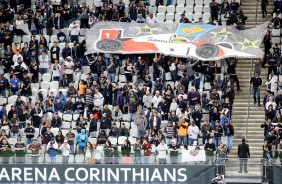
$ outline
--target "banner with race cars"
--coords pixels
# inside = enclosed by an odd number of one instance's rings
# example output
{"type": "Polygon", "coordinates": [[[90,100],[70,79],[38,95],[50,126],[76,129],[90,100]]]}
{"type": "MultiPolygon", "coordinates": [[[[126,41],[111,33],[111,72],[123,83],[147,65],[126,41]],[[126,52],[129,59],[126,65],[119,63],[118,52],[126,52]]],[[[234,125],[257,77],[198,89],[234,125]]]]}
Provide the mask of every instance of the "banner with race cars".
{"type": "Polygon", "coordinates": [[[150,25],[134,23],[122,23],[102,22],[94,25],[86,34],[87,54],[96,53],[134,54],[157,53],[161,53],[174,56],[204,60],[218,60],[230,57],[247,58],[261,58],[264,52],[260,49],[260,45],[266,33],[268,24],[267,22],[252,29],[240,31],[233,26],[218,26],[206,24],[191,24],[169,23],[158,23],[150,25]]]}

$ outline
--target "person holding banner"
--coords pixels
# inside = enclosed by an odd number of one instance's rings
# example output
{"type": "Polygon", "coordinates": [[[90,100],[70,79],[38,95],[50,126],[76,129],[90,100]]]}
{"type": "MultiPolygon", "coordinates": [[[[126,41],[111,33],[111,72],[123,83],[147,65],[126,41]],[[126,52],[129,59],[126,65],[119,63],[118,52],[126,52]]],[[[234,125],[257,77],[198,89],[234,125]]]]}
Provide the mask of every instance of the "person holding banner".
{"type": "Polygon", "coordinates": [[[23,143],[21,138],[19,136],[18,141],[14,146],[15,154],[16,154],[15,163],[24,163],[25,161],[25,144],[23,143]]]}
{"type": "Polygon", "coordinates": [[[4,164],[8,164],[9,162],[9,158],[11,154],[11,148],[10,144],[9,144],[7,139],[2,139],[2,143],[0,145],[0,157],[2,157],[2,163],[4,164]]]}
{"type": "Polygon", "coordinates": [[[151,151],[152,149],[151,144],[146,140],[148,139],[143,139],[143,148],[144,152],[143,163],[145,164],[149,164],[150,162],[151,151]]]}
{"type": "Polygon", "coordinates": [[[47,147],[47,151],[49,155],[49,163],[53,163],[52,164],[56,163],[56,159],[58,146],[57,142],[56,142],[54,137],[52,137],[50,142],[48,143],[47,147]]]}
{"type": "Polygon", "coordinates": [[[180,146],[176,144],[174,140],[171,140],[171,144],[168,145],[170,153],[170,163],[173,164],[178,164],[178,162],[179,150],[180,146]]]}
{"type": "Polygon", "coordinates": [[[69,155],[71,150],[70,144],[69,146],[68,141],[69,140],[65,139],[64,142],[59,148],[61,150],[63,158],[62,156],[62,163],[64,164],[68,164],[69,159],[69,155]]]}
{"type": "Polygon", "coordinates": [[[167,158],[166,154],[167,154],[168,147],[165,143],[165,140],[163,139],[162,138],[161,142],[162,143],[157,146],[157,150],[159,154],[158,156],[159,162],[159,164],[167,164],[167,158]]]}
{"type": "Polygon", "coordinates": [[[32,164],[37,164],[39,159],[39,150],[41,150],[41,145],[38,143],[36,138],[34,138],[32,143],[30,145],[29,143],[28,150],[31,150],[32,155],[31,158],[32,164]]]}

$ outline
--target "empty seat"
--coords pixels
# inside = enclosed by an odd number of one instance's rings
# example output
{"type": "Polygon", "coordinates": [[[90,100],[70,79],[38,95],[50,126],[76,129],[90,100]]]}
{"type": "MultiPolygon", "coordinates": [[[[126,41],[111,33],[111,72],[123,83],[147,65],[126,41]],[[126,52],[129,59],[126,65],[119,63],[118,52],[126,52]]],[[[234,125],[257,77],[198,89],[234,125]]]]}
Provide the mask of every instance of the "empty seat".
{"type": "Polygon", "coordinates": [[[0,97],[0,105],[6,104],[8,101],[9,100],[5,97],[0,97]]]}
{"type": "Polygon", "coordinates": [[[50,38],[50,43],[54,43],[52,42],[57,41],[57,35],[52,35],[50,38]]]}
{"type": "Polygon", "coordinates": [[[166,80],[167,81],[171,81],[172,79],[171,74],[172,73],[168,72],[165,74],[166,80]]]}
{"type": "Polygon", "coordinates": [[[171,6],[168,6],[166,7],[167,13],[174,13],[175,11],[175,6],[169,5],[171,6]]]}
{"type": "Polygon", "coordinates": [[[50,130],[54,135],[55,136],[58,134],[59,128],[51,128],[50,130]]]}
{"type": "Polygon", "coordinates": [[[203,4],[203,0],[195,0],[195,6],[202,6],[203,4]]]}
{"type": "Polygon", "coordinates": [[[166,21],[172,21],[170,22],[174,21],[174,13],[167,13],[166,16],[166,21]]]}
{"type": "MultiPolygon", "coordinates": [[[[69,129],[71,126],[70,127],[71,123],[66,121],[62,121],[62,125],[61,128],[64,129],[69,129]]],[[[64,136],[65,136],[65,135],[64,134],[64,136]]]]}
{"type": "Polygon", "coordinates": [[[186,0],[186,6],[194,6],[194,0],[186,0]]]}
{"type": "Polygon", "coordinates": [[[209,18],[211,17],[210,13],[204,13],[203,16],[203,22],[205,23],[209,22],[209,18]]]}
{"type": "Polygon", "coordinates": [[[186,6],[185,9],[185,13],[191,13],[192,15],[193,11],[193,6],[186,6]]]}
{"type": "Polygon", "coordinates": [[[126,83],[126,79],[125,75],[119,75],[119,82],[124,83],[126,83]]]}
{"type": "Polygon", "coordinates": [[[204,6],[203,8],[203,12],[206,13],[210,13],[210,7],[208,6],[204,6]]]}
{"type": "Polygon", "coordinates": [[[150,1],[150,6],[155,6],[156,4],[156,0],[150,0],[149,3],[150,1]]]}
{"type": "Polygon", "coordinates": [[[83,66],[82,68],[82,72],[83,74],[87,74],[91,72],[90,67],[88,66],[83,66]]]}
{"type": "Polygon", "coordinates": [[[42,82],[41,83],[41,89],[47,89],[48,91],[50,84],[51,83],[44,81],[42,82]]]}
{"type": "Polygon", "coordinates": [[[203,6],[195,6],[194,9],[194,13],[202,13],[203,11],[203,6]]]}
{"type": "Polygon", "coordinates": [[[194,22],[198,22],[200,20],[198,19],[202,17],[202,14],[198,13],[195,13],[193,16],[194,22]]]}
{"type": "Polygon", "coordinates": [[[63,47],[64,49],[65,47],[65,43],[59,43],[58,45],[62,52],[63,47]]]}
{"type": "Polygon", "coordinates": [[[124,144],[124,141],[128,138],[124,136],[119,136],[118,139],[118,143],[119,145],[124,144]]]}
{"type": "Polygon", "coordinates": [[[58,92],[57,89],[51,89],[49,91],[49,95],[50,95],[52,91],[55,97],[56,96],[58,92]]]}
{"type": "Polygon", "coordinates": [[[157,13],[157,17],[156,15],[158,21],[160,22],[164,22],[165,18],[165,13],[157,13]]]}
{"type": "Polygon", "coordinates": [[[80,28],[80,34],[81,36],[85,36],[86,34],[86,29],[82,28],[81,30],[80,28]]]}
{"type": "Polygon", "coordinates": [[[31,89],[37,89],[38,91],[39,87],[39,83],[31,83],[31,89]]]}
{"type": "Polygon", "coordinates": [[[42,75],[42,80],[48,82],[52,81],[51,80],[51,74],[47,73],[46,73],[42,75]]]}
{"type": "Polygon", "coordinates": [[[182,14],[183,13],[185,9],[184,6],[179,6],[181,5],[177,6],[176,7],[176,13],[178,14],[182,14]]]}
{"type": "Polygon", "coordinates": [[[189,19],[189,21],[192,21],[193,17],[194,17],[192,13],[185,13],[185,17],[189,19]]]}
{"type": "Polygon", "coordinates": [[[14,38],[13,42],[14,40],[14,43],[19,43],[20,45],[21,41],[21,37],[17,36],[14,36],[13,40],[14,38]]]}
{"type": "MultiPolygon", "coordinates": [[[[177,0],[177,5],[178,7],[181,3],[184,7],[185,2],[186,4],[185,0],[177,0]]],[[[189,0],[187,0],[187,1],[188,1],[189,0]]]]}
{"type": "Polygon", "coordinates": [[[166,13],[166,6],[158,6],[158,13],[166,13]]]}
{"type": "Polygon", "coordinates": [[[63,120],[66,121],[71,122],[73,117],[72,118],[72,114],[63,114],[63,120]]]}
{"type": "Polygon", "coordinates": [[[148,11],[150,12],[148,13],[152,13],[155,14],[157,9],[156,6],[149,6],[148,11]]]}
{"type": "Polygon", "coordinates": [[[59,82],[57,81],[54,81],[50,82],[50,89],[56,89],[56,91],[59,87],[59,82]]]}
{"type": "MultiPolygon", "coordinates": [[[[18,96],[16,95],[12,95],[14,96],[9,96],[8,99],[8,104],[14,104],[17,99],[18,96]]],[[[7,112],[8,112],[8,111],[7,110],[7,112]]]]}
{"type": "Polygon", "coordinates": [[[29,35],[24,35],[22,39],[23,43],[26,42],[29,44],[30,40],[31,40],[31,36],[29,35]]]}
{"type": "Polygon", "coordinates": [[[109,137],[109,141],[110,140],[112,145],[116,145],[118,141],[116,137],[109,137]]]}

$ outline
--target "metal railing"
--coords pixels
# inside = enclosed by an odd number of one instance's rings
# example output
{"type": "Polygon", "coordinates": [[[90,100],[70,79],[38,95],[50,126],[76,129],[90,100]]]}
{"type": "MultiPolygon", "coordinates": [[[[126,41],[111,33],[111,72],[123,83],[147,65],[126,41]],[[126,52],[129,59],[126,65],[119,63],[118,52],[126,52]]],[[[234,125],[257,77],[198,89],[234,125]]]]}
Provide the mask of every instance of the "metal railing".
{"type": "MultiPolygon", "coordinates": [[[[248,102],[247,115],[246,129],[245,134],[245,138],[247,141],[248,129],[249,120],[249,116],[250,112],[249,114],[250,110],[250,102],[251,104],[250,98],[248,98],[248,102]]],[[[251,79],[253,71],[253,59],[251,59],[251,67],[252,65],[251,70],[249,74],[249,78],[251,79]]],[[[249,85],[249,90],[251,96],[252,93],[252,89],[251,85],[249,85]]]]}
{"type": "Polygon", "coordinates": [[[256,10],[255,23],[254,27],[258,26],[257,25],[257,21],[258,11],[258,6],[259,0],[257,0],[256,3],[256,10]]]}

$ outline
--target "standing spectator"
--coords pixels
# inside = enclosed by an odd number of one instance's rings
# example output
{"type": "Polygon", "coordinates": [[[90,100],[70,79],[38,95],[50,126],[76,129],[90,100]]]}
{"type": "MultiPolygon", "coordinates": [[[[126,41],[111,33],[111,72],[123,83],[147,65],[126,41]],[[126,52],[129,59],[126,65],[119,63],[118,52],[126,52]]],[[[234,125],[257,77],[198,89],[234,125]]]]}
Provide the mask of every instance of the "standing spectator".
{"type": "MultiPolygon", "coordinates": [[[[186,122],[184,118],[181,118],[177,125],[176,126],[177,130],[178,128],[178,144],[181,145],[187,145],[187,131],[189,135],[190,136],[188,126],[188,122],[186,122]]],[[[190,133],[192,134],[192,128],[190,133]]],[[[190,137],[188,138],[190,139],[190,137]]]]}
{"type": "Polygon", "coordinates": [[[149,124],[151,131],[154,131],[157,135],[157,133],[160,129],[161,123],[161,119],[158,115],[157,111],[155,111],[151,114],[153,114],[151,118],[150,119],[149,124]]]}
{"type": "Polygon", "coordinates": [[[89,129],[89,137],[93,137],[96,138],[97,134],[97,120],[95,119],[93,114],[90,114],[89,129]]]}
{"type": "Polygon", "coordinates": [[[52,164],[56,163],[56,159],[58,146],[57,141],[56,143],[54,136],[48,144],[47,143],[47,148],[46,148],[48,152],[49,156],[48,162],[51,164],[52,164]]]}
{"type": "Polygon", "coordinates": [[[84,151],[85,155],[86,164],[93,164],[93,159],[92,158],[93,152],[93,148],[91,143],[89,141],[88,143],[87,141],[86,146],[84,151]]]}
{"type": "Polygon", "coordinates": [[[143,139],[143,146],[142,148],[144,151],[143,163],[145,164],[149,164],[150,163],[151,149],[152,151],[151,144],[146,140],[148,139],[143,139]]]}
{"type": "Polygon", "coordinates": [[[61,13],[57,13],[57,15],[54,19],[54,23],[55,29],[63,29],[64,27],[64,20],[62,16],[61,18],[61,13]]]}
{"type": "Polygon", "coordinates": [[[205,120],[204,123],[201,128],[202,136],[202,143],[205,144],[206,139],[207,141],[210,140],[210,136],[212,132],[212,129],[211,124],[210,126],[207,120],[205,120]]]}
{"type": "Polygon", "coordinates": [[[58,59],[55,59],[54,61],[54,65],[53,63],[50,67],[52,71],[52,75],[53,81],[59,81],[61,74],[60,75],[61,66],[59,64],[58,59]]]}
{"type": "Polygon", "coordinates": [[[58,47],[56,40],[55,42],[54,40],[53,45],[50,50],[51,59],[51,63],[54,63],[55,59],[59,60],[60,47],[58,47]]]}
{"type": "Polygon", "coordinates": [[[214,160],[214,154],[216,150],[216,148],[215,144],[214,144],[212,139],[209,139],[207,143],[206,143],[204,148],[206,152],[206,164],[208,164],[211,159],[211,163],[213,164],[214,160]]]}
{"type": "Polygon", "coordinates": [[[78,43],[79,41],[78,37],[79,37],[80,28],[79,24],[77,24],[75,20],[69,25],[70,37],[70,42],[74,42],[78,43]]]}
{"type": "Polygon", "coordinates": [[[137,134],[138,138],[142,138],[141,137],[144,133],[146,130],[146,128],[148,124],[147,119],[140,114],[142,113],[137,113],[137,116],[134,121],[135,125],[137,125],[137,134]]]}
{"type": "Polygon", "coordinates": [[[128,113],[128,117],[129,121],[131,121],[135,119],[135,114],[138,110],[138,105],[139,107],[138,103],[137,103],[135,98],[132,98],[129,102],[128,113]]]}
{"type": "Polygon", "coordinates": [[[9,158],[11,155],[11,151],[12,149],[10,144],[9,144],[7,139],[3,139],[0,144],[0,157],[2,157],[2,163],[5,164],[9,164],[9,158]]]}
{"type": "Polygon", "coordinates": [[[215,146],[218,147],[221,142],[221,138],[223,135],[223,128],[220,124],[219,120],[217,120],[216,123],[214,130],[214,138],[215,146]]]}
{"type": "Polygon", "coordinates": [[[171,144],[168,145],[170,152],[170,158],[171,164],[178,164],[178,162],[179,150],[180,146],[176,144],[174,140],[173,141],[172,139],[171,144]]]}
{"type": "Polygon", "coordinates": [[[119,14],[120,17],[124,17],[125,13],[124,14],[125,6],[125,2],[124,4],[123,0],[119,0],[119,1],[117,5],[118,10],[119,14]]]}
{"type": "Polygon", "coordinates": [[[66,133],[66,138],[68,142],[69,146],[70,144],[70,149],[71,153],[74,153],[74,146],[75,134],[73,133],[71,128],[69,128],[68,131],[67,135],[66,133]]]}
{"type": "Polygon", "coordinates": [[[189,92],[188,93],[187,98],[188,96],[189,106],[193,111],[194,109],[196,104],[197,106],[199,103],[199,98],[200,98],[199,94],[196,90],[195,87],[191,87],[191,91],[189,92]]]}
{"type": "Polygon", "coordinates": [[[71,14],[72,20],[76,20],[78,16],[80,8],[80,6],[77,1],[78,0],[73,0],[73,2],[70,7],[71,11],[71,14]]]}
{"type": "Polygon", "coordinates": [[[15,154],[16,155],[15,162],[19,164],[24,164],[25,162],[25,149],[26,151],[25,144],[21,141],[23,140],[19,137],[17,142],[14,146],[15,154]]]}
{"type": "Polygon", "coordinates": [[[267,60],[269,64],[268,71],[268,76],[273,70],[274,75],[277,75],[277,63],[279,59],[279,56],[275,53],[273,48],[272,47],[269,51],[269,54],[267,56],[267,60]]]}
{"type": "Polygon", "coordinates": [[[211,18],[213,23],[214,21],[215,19],[217,22],[218,18],[219,9],[220,5],[214,0],[212,0],[210,4],[209,3],[211,18]]]}
{"type": "Polygon", "coordinates": [[[83,28],[87,28],[87,29],[89,28],[88,19],[89,21],[89,16],[90,12],[89,7],[86,6],[86,2],[82,2],[82,6],[80,8],[80,12],[79,10],[80,15],[80,19],[81,23],[80,27],[83,28]]]}
{"type": "Polygon", "coordinates": [[[134,159],[134,164],[142,164],[142,153],[141,155],[142,145],[140,143],[140,138],[136,138],[136,142],[133,149],[134,151],[135,158],[134,159]]]}
{"type": "Polygon", "coordinates": [[[231,150],[232,150],[233,146],[233,140],[234,132],[234,128],[232,124],[228,121],[226,122],[225,123],[226,126],[224,128],[224,134],[226,137],[226,144],[228,149],[231,150]]]}
{"type": "Polygon", "coordinates": [[[170,142],[174,139],[175,135],[175,125],[174,127],[171,121],[168,121],[167,125],[164,129],[164,133],[166,133],[166,138],[165,136],[166,140],[166,144],[168,145],[172,143],[170,142]]]}
{"type": "Polygon", "coordinates": [[[10,135],[17,138],[19,133],[19,120],[15,111],[13,114],[13,116],[10,120],[10,135]]]}
{"type": "Polygon", "coordinates": [[[26,145],[28,145],[32,142],[32,138],[34,138],[35,130],[33,126],[31,126],[31,123],[27,123],[27,126],[24,130],[24,132],[26,136],[26,145]]]}
{"type": "Polygon", "coordinates": [[[125,140],[124,143],[121,148],[121,153],[123,157],[123,159],[122,157],[123,161],[122,163],[125,164],[130,164],[130,159],[131,145],[129,141],[130,140],[125,140]]]}
{"type": "Polygon", "coordinates": [[[158,148],[156,148],[159,154],[158,156],[159,162],[159,164],[167,164],[167,158],[166,154],[168,150],[168,146],[165,144],[165,140],[163,139],[162,138],[161,143],[156,147],[158,148]]]}
{"type": "Polygon", "coordinates": [[[252,77],[250,81],[250,83],[253,89],[253,95],[254,103],[255,105],[258,101],[258,106],[260,106],[260,88],[262,84],[262,80],[259,76],[258,71],[257,73],[256,71],[255,76],[252,77]]]}
{"type": "Polygon", "coordinates": [[[247,173],[248,173],[247,168],[247,162],[249,157],[250,159],[250,156],[249,145],[245,143],[245,138],[243,138],[242,141],[242,143],[238,145],[238,149],[237,153],[239,158],[240,158],[240,166],[239,173],[242,173],[243,166],[244,164],[244,172],[247,173]]]}
{"type": "Polygon", "coordinates": [[[35,128],[39,128],[43,114],[43,110],[41,109],[39,105],[41,104],[38,102],[36,102],[35,105],[35,107],[31,110],[30,115],[32,118],[33,125],[35,128]]]}
{"type": "Polygon", "coordinates": [[[267,12],[268,0],[261,0],[261,8],[263,16],[264,19],[266,14],[267,17],[267,12]]]}
{"type": "MultiPolygon", "coordinates": [[[[46,74],[49,67],[49,57],[44,50],[43,52],[42,50],[42,53],[39,57],[39,64],[40,62],[39,67],[39,71],[41,75],[45,74],[45,72],[46,74]]],[[[51,49],[52,51],[52,48],[51,49]]]]}
{"type": "Polygon", "coordinates": [[[199,130],[198,126],[196,126],[194,121],[193,120],[191,124],[188,128],[189,144],[187,145],[193,145],[194,141],[198,141],[197,140],[199,133],[200,130],[199,130]]]}
{"type": "Polygon", "coordinates": [[[39,156],[39,151],[42,149],[40,144],[38,143],[37,138],[34,138],[32,143],[30,145],[29,143],[28,150],[31,150],[32,156],[31,154],[31,158],[32,164],[38,164],[39,156]]]}
{"type": "Polygon", "coordinates": [[[44,137],[43,140],[44,138],[43,144],[47,144],[52,140],[50,139],[54,138],[54,134],[51,132],[49,126],[46,130],[46,131],[43,136],[44,137]]]}
{"type": "Polygon", "coordinates": [[[84,150],[86,146],[86,144],[88,141],[88,137],[85,132],[87,131],[84,129],[83,130],[82,128],[81,133],[78,134],[76,138],[76,142],[78,143],[78,149],[80,154],[85,152],[84,151],[84,150]]]}
{"type": "Polygon", "coordinates": [[[62,163],[64,164],[68,164],[70,152],[71,148],[70,150],[70,144],[69,146],[68,141],[69,140],[65,139],[64,142],[59,148],[61,150],[62,154],[62,163]]]}
{"type": "Polygon", "coordinates": [[[3,98],[4,97],[6,96],[6,90],[8,83],[7,79],[2,75],[4,74],[0,74],[0,96],[1,94],[3,98]]]}
{"type": "Polygon", "coordinates": [[[62,11],[62,16],[64,20],[64,28],[68,28],[68,27],[71,22],[71,11],[69,7],[68,8],[68,4],[64,4],[64,7],[62,11]]]}

